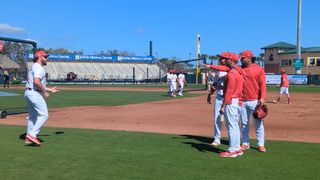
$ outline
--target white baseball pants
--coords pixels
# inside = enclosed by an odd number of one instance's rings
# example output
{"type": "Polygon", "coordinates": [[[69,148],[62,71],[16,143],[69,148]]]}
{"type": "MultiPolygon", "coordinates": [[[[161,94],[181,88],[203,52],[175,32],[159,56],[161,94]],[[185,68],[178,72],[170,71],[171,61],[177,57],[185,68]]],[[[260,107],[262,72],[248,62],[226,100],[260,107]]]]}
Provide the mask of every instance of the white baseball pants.
{"type": "Polygon", "coordinates": [[[47,120],[49,116],[48,115],[48,111],[46,103],[44,99],[39,92],[31,90],[26,90],[24,96],[28,106],[29,119],[27,121],[27,131],[31,136],[35,137],[39,134],[40,130],[47,120]]]}
{"type": "Polygon", "coordinates": [[[255,100],[251,101],[243,101],[243,107],[242,105],[241,110],[242,130],[242,138],[243,144],[247,145],[248,146],[250,145],[249,138],[249,122],[251,118],[255,127],[256,133],[256,137],[258,142],[258,146],[264,146],[264,140],[265,142],[264,136],[265,138],[264,126],[263,121],[259,119],[255,119],[253,116],[253,112],[254,112],[256,105],[257,107],[258,100],[255,100]]]}
{"type": "Polygon", "coordinates": [[[240,108],[238,104],[238,99],[233,98],[232,100],[232,104],[226,106],[225,111],[226,120],[228,132],[229,140],[229,147],[228,151],[231,152],[237,151],[240,150],[240,131],[239,124],[240,112],[240,108]]]}

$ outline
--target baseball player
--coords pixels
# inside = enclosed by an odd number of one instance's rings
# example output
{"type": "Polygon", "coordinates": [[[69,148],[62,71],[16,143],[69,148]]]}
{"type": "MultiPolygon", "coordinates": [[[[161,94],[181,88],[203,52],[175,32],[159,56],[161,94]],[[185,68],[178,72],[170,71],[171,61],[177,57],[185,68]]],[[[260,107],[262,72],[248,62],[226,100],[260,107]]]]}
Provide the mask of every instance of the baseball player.
{"type": "Polygon", "coordinates": [[[5,89],[7,85],[7,88],[9,88],[10,82],[10,76],[8,72],[6,70],[4,73],[4,87],[5,89]]]}
{"type": "Polygon", "coordinates": [[[168,90],[167,95],[170,96],[171,96],[171,81],[170,83],[171,75],[171,70],[168,70],[167,75],[167,80],[168,90]]]}
{"type": "Polygon", "coordinates": [[[2,54],[4,50],[4,44],[2,40],[0,40],[0,54],[2,54]]]}
{"type": "MultiPolygon", "coordinates": [[[[250,117],[252,118],[255,126],[257,141],[258,139],[258,150],[261,152],[266,152],[266,149],[264,145],[265,139],[265,134],[263,121],[260,119],[255,119],[252,114],[255,108],[258,104],[265,104],[266,90],[266,81],[265,72],[263,68],[258,65],[254,63],[255,58],[252,52],[248,50],[244,50],[240,55],[241,60],[242,64],[241,70],[244,77],[243,90],[243,105],[241,108],[242,133],[243,143],[241,147],[242,151],[250,148],[249,139],[249,121],[250,117]]],[[[211,65],[210,68],[217,70],[223,71],[227,71],[230,69],[225,66],[219,66],[211,65]]],[[[235,67],[240,67],[236,65],[235,67]]]]}
{"type": "MultiPolygon", "coordinates": [[[[217,146],[221,144],[221,120],[220,111],[223,101],[223,88],[225,77],[226,79],[227,72],[219,71],[215,71],[215,74],[211,80],[212,80],[212,84],[210,88],[209,87],[209,92],[208,97],[210,96],[215,92],[216,92],[216,96],[214,108],[213,112],[214,112],[214,141],[210,145],[217,146]]],[[[226,65],[226,61],[229,57],[229,53],[228,52],[224,52],[219,55],[217,55],[219,58],[219,64],[222,65],[226,65]]],[[[205,65],[205,67],[210,67],[210,65],[205,65]]],[[[210,98],[206,98],[210,100],[212,99],[210,98]]],[[[208,103],[212,103],[209,100],[208,103]]]]}
{"type": "Polygon", "coordinates": [[[238,55],[235,53],[229,53],[229,57],[226,61],[226,65],[230,68],[227,75],[224,83],[223,94],[223,103],[220,109],[220,112],[225,114],[228,132],[229,140],[229,147],[227,151],[220,153],[220,157],[235,157],[243,155],[243,151],[241,150],[240,143],[240,130],[239,126],[240,108],[242,104],[242,100],[243,76],[240,68],[236,66],[238,59],[238,55]]]}
{"type": "Polygon", "coordinates": [[[171,69],[171,74],[169,80],[170,90],[170,94],[172,97],[176,97],[177,80],[177,78],[176,71],[173,69],[172,71],[171,69]]]}
{"type": "Polygon", "coordinates": [[[178,76],[179,93],[178,94],[179,96],[183,96],[183,91],[185,86],[187,85],[185,77],[184,72],[185,71],[181,70],[179,75],[178,76]]]}
{"type": "Polygon", "coordinates": [[[46,87],[46,75],[45,71],[43,67],[47,64],[47,59],[48,55],[44,51],[40,50],[34,53],[34,63],[31,69],[28,73],[26,88],[24,96],[28,106],[28,112],[29,116],[27,119],[27,134],[25,138],[25,143],[28,144],[33,143],[37,145],[41,145],[41,143],[37,137],[42,127],[48,119],[48,111],[46,103],[44,99],[41,94],[42,93],[46,98],[50,97],[48,91],[55,93],[59,91],[56,87],[50,88],[46,87]]]}
{"type": "Polygon", "coordinates": [[[280,99],[283,93],[286,93],[287,99],[288,104],[291,104],[291,99],[289,93],[289,80],[287,75],[284,69],[282,69],[280,70],[281,76],[281,81],[280,85],[276,85],[279,87],[280,87],[280,93],[277,99],[278,100],[273,100],[273,102],[278,104],[280,101],[280,99]]]}
{"type": "Polygon", "coordinates": [[[264,124],[262,119],[257,119],[253,117],[253,113],[255,109],[258,104],[265,104],[266,90],[266,77],[264,69],[258,65],[254,63],[255,58],[252,51],[246,50],[240,54],[242,64],[242,68],[244,75],[243,99],[243,105],[241,109],[242,129],[242,140],[243,142],[241,147],[242,151],[250,148],[249,137],[249,121],[251,117],[255,126],[258,149],[261,152],[267,152],[264,145],[265,141],[265,135],[264,124]]]}

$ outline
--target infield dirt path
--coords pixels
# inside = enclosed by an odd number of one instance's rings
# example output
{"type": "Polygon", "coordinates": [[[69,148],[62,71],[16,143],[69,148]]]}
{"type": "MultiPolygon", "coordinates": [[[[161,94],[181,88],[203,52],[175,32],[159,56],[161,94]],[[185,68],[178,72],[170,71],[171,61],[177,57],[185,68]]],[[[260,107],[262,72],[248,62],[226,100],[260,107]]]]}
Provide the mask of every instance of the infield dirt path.
{"type": "MultiPolygon", "coordinates": [[[[58,108],[49,110],[49,119],[45,126],[50,127],[84,128],[91,129],[116,130],[147,132],[153,132],[170,134],[189,135],[212,136],[213,132],[213,112],[212,114],[213,105],[206,104],[206,96],[203,95],[198,97],[174,99],[170,100],[121,106],[103,107],[80,107],[58,108]]],[[[284,104],[285,96],[283,99],[283,103],[279,104],[270,103],[273,97],[277,95],[277,92],[270,92],[267,99],[268,105],[270,111],[269,115],[265,120],[266,140],[275,140],[296,141],[320,143],[320,94],[313,94],[291,93],[293,101],[291,105],[284,104]]],[[[26,125],[26,114],[10,116],[6,119],[1,119],[0,124],[22,125],[26,125]]],[[[222,135],[227,138],[227,131],[223,125],[222,135]]],[[[255,138],[254,130],[250,128],[250,137],[255,138]]],[[[155,91],[159,89],[146,89],[155,91]]],[[[251,123],[250,127],[253,127],[251,123]]]]}

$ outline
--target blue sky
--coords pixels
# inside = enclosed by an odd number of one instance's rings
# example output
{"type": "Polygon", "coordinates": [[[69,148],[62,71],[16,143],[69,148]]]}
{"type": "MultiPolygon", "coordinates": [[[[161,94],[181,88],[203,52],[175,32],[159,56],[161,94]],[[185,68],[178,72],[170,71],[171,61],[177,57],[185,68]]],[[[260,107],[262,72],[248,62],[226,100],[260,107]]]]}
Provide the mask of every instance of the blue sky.
{"type": "MultiPolygon", "coordinates": [[[[16,0],[6,0],[1,3],[0,26],[0,36],[37,40],[40,47],[49,48],[56,48],[61,47],[72,50],[83,50],[85,54],[92,54],[96,51],[111,49],[126,50],[137,55],[146,55],[149,51],[149,41],[153,40],[153,52],[158,54],[158,58],[167,57],[175,57],[179,59],[189,59],[190,53],[192,58],[195,58],[196,43],[196,36],[199,31],[201,35],[201,53],[212,55],[225,51],[232,51],[239,52],[245,49],[251,49],[256,55],[262,52],[261,47],[280,41],[296,44],[297,5],[298,0],[206,0],[121,0],[92,0],[88,1],[54,0],[30,0],[26,1],[16,0]]],[[[302,47],[320,46],[320,16],[318,12],[320,5],[320,0],[304,0],[302,7],[302,47]]]]}

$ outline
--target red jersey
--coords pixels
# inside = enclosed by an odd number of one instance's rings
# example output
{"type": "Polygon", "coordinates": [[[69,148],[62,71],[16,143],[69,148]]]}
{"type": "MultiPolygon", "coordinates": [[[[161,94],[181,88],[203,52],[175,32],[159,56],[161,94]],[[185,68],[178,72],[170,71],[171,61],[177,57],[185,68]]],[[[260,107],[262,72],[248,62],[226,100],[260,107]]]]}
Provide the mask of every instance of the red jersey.
{"type": "Polygon", "coordinates": [[[283,73],[281,76],[281,87],[289,87],[289,80],[287,74],[283,73]]]}
{"type": "Polygon", "coordinates": [[[243,96],[243,100],[250,100],[265,99],[266,95],[266,79],[265,72],[263,68],[256,64],[251,64],[250,66],[246,67],[243,68],[244,79],[243,96]]]}
{"type": "MultiPolygon", "coordinates": [[[[244,75],[243,90],[243,100],[250,100],[265,99],[266,95],[266,81],[265,72],[263,68],[256,64],[251,64],[250,66],[242,68],[242,74],[244,75]]],[[[225,66],[217,66],[211,65],[211,68],[217,70],[221,71],[225,71],[229,70],[229,68],[225,66]]],[[[238,69],[239,65],[235,67],[238,69]]]]}
{"type": "Polygon", "coordinates": [[[237,68],[231,68],[228,72],[227,76],[225,79],[223,92],[224,96],[224,103],[225,101],[228,105],[231,104],[232,104],[232,98],[236,98],[239,99],[239,104],[241,107],[242,103],[241,99],[242,101],[243,79],[243,75],[240,74],[241,72],[237,70],[235,69],[237,68]]]}

